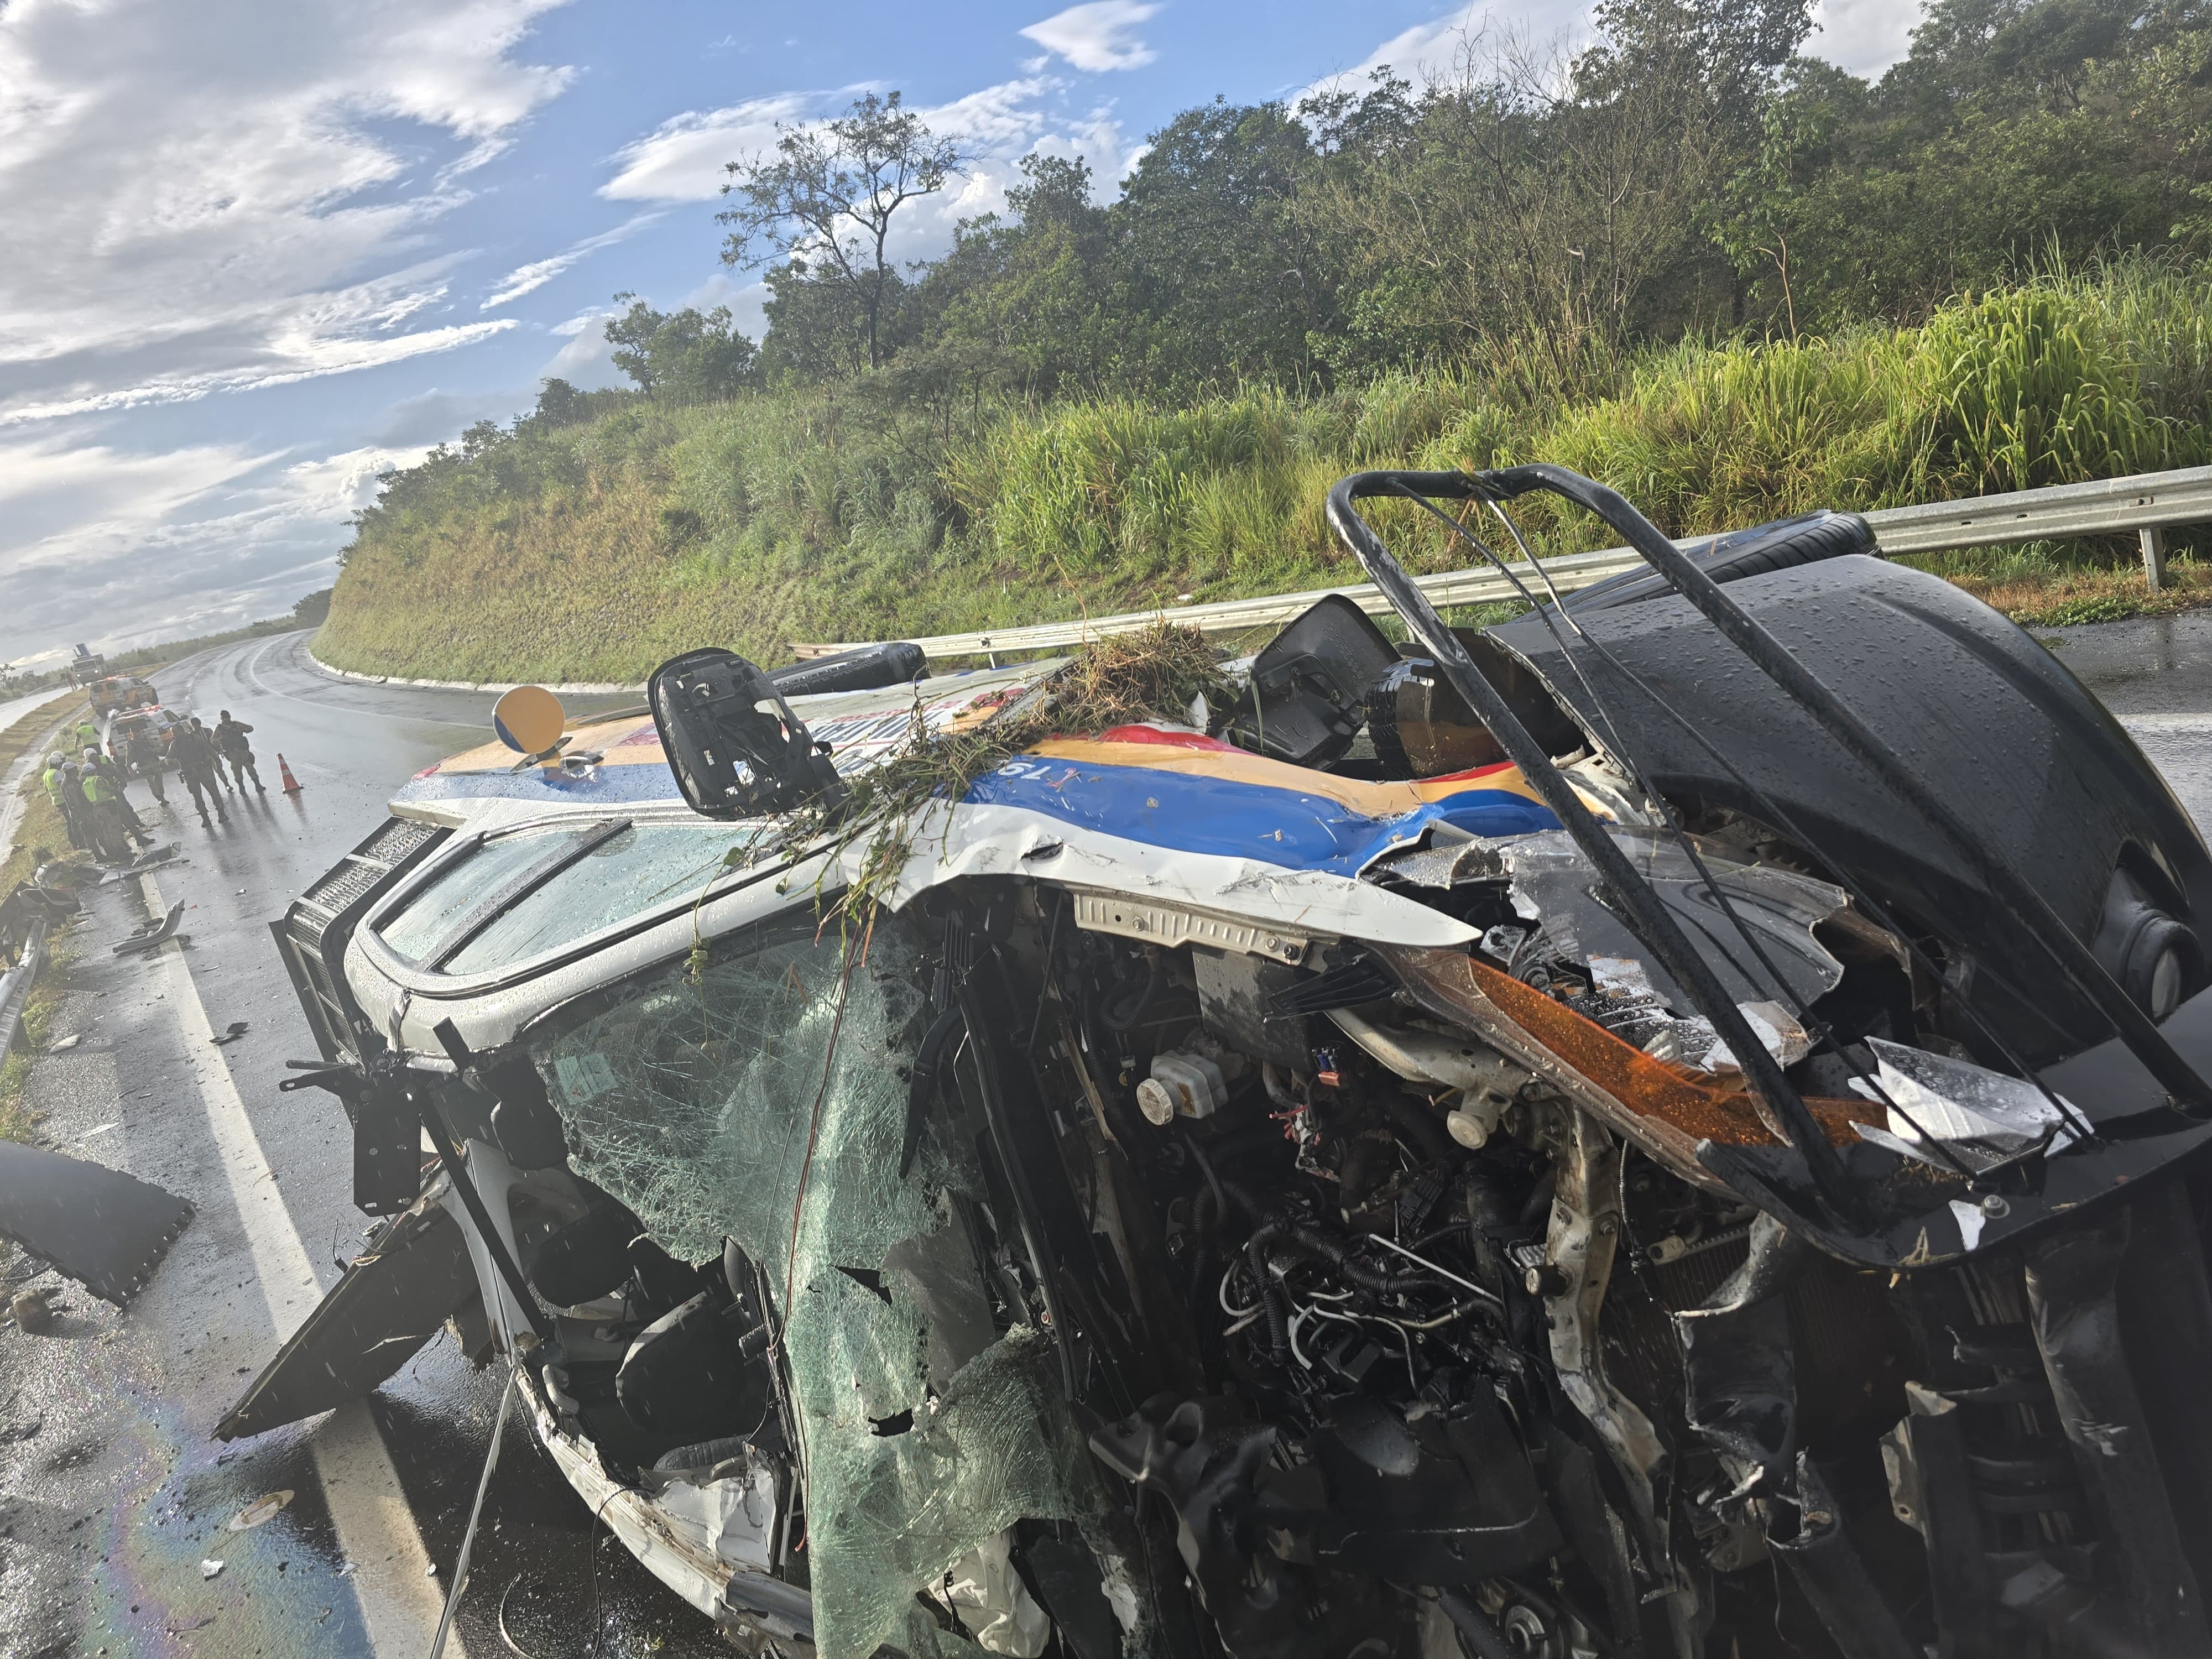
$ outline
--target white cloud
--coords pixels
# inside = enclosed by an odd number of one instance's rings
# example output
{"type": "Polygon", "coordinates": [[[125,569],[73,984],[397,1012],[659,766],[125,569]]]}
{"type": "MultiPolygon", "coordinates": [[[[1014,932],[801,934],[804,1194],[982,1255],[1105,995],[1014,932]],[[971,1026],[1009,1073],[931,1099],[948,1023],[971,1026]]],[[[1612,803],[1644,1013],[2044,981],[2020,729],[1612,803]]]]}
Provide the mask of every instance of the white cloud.
{"type": "Polygon", "coordinates": [[[619,200],[699,201],[716,197],[726,178],[726,165],[775,149],[779,126],[824,117],[859,89],[848,88],[842,93],[794,92],[752,100],[719,110],[686,112],[665,122],[651,134],[624,147],[614,157],[621,170],[598,192],[604,198],[619,200]]]}
{"type": "Polygon", "coordinates": [[[552,326],[550,333],[565,337],[563,345],[538,370],[538,380],[560,379],[585,390],[611,386],[629,386],[631,383],[611,362],[612,344],[605,338],[605,323],[617,312],[608,307],[593,307],[552,326]]]}
{"type": "Polygon", "coordinates": [[[154,0],[17,0],[0,11],[0,221],[11,226],[9,257],[0,264],[0,419],[37,420],[340,374],[471,343],[505,325],[421,325],[442,301],[453,258],[425,258],[428,232],[468,196],[460,180],[502,148],[514,130],[568,82],[569,72],[513,59],[533,18],[559,0],[290,0],[276,15],[247,0],[178,7],[154,0]]]}
{"type": "MultiPolygon", "coordinates": [[[[1373,70],[1385,66],[1415,86],[1455,78],[1476,43],[1514,38],[1540,46],[1556,41],[1572,50],[1586,43],[1591,34],[1589,0],[1534,0],[1505,11],[1493,0],[1469,0],[1440,18],[1407,28],[1376,46],[1352,68],[1320,79],[1290,100],[1294,105],[1304,94],[1340,87],[1361,91],[1373,70]]],[[[1920,0],[1817,0],[1813,14],[1814,32],[1804,49],[1862,76],[1878,76],[1910,51],[1910,35],[1921,16],[1920,0]]]]}
{"type": "Polygon", "coordinates": [[[665,216],[658,211],[638,214],[620,226],[572,244],[568,249],[549,258],[518,267],[500,281],[494,292],[481,303],[479,310],[489,310],[507,304],[546,284],[595,251],[618,243],[665,216]]]}
{"type": "Polygon", "coordinates": [[[345,520],[374,500],[379,472],[419,461],[423,447],[368,447],[316,459],[292,460],[222,444],[143,453],[57,433],[0,446],[0,492],[9,505],[0,531],[0,653],[13,654],[62,638],[93,638],[105,648],[223,628],[284,611],[301,594],[330,581],[345,520]]]}
{"type": "Polygon", "coordinates": [[[1911,30],[1920,22],[1921,9],[1917,0],[1822,0],[1814,9],[1814,33],[1805,49],[1809,54],[1820,57],[1856,75],[1875,78],[1910,52],[1911,30]]]}
{"type": "Polygon", "coordinates": [[[1134,70],[1154,61],[1158,54],[1133,32],[1158,13],[1160,6],[1135,0],[1087,0],[1020,30],[1018,33],[1084,72],[1134,70]]]}
{"type": "Polygon", "coordinates": [[[1364,93],[1374,71],[1386,68],[1416,88],[1459,78],[1470,52],[1485,40],[1508,36],[1540,46],[1557,39],[1571,45],[1589,34],[1589,0],[1536,0],[1504,14],[1492,0],[1468,0],[1458,9],[1429,22],[1411,27],[1378,45],[1354,65],[1316,80],[1288,99],[1292,106],[1309,94],[1338,89],[1364,93]]]}

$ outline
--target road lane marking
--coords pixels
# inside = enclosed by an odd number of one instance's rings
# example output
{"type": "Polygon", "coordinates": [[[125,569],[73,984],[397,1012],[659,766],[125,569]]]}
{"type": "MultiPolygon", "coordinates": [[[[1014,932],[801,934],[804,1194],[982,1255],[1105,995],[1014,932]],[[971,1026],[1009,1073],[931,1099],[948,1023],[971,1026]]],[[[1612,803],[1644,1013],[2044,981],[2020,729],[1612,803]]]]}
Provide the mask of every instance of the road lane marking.
{"type": "Polygon", "coordinates": [[[462,722],[416,714],[386,714],[347,706],[343,702],[311,699],[277,690],[262,679],[258,668],[263,656],[287,636],[279,636],[261,647],[239,665],[245,674],[264,695],[330,712],[343,713],[353,716],[386,721],[403,720],[418,724],[433,724],[480,732],[484,722],[462,722]]]}
{"type": "MultiPolygon", "coordinates": [[[[424,1651],[441,1615],[443,1597],[381,1434],[362,1401],[335,1412],[309,1438],[341,1551],[357,1568],[351,1579],[373,1652],[385,1656],[424,1651]]],[[[181,948],[173,939],[155,953],[183,1034],[185,1048],[218,1150],[279,1345],[303,1322],[321,1295],[319,1279],[279,1193],[274,1175],[226,1063],[181,948]]],[[[151,875],[138,878],[154,916],[166,914],[167,902],[151,875]]],[[[460,1652],[458,1634],[448,1642],[448,1652],[460,1652]]]]}

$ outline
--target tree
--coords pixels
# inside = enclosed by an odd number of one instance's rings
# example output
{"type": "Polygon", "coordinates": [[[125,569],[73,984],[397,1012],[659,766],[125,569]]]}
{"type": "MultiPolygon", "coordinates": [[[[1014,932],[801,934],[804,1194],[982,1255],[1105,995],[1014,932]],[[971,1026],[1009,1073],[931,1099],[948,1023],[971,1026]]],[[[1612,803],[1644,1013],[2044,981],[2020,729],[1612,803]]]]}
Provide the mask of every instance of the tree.
{"type": "Polygon", "coordinates": [[[572,424],[587,417],[589,406],[587,396],[563,378],[553,377],[542,381],[537,404],[529,417],[549,429],[572,424]]]}
{"type": "Polygon", "coordinates": [[[615,301],[630,301],[629,311],[606,323],[604,337],[617,349],[611,355],[613,362],[647,394],[677,403],[719,402],[732,397],[753,373],[757,352],[751,340],[738,331],[726,307],[702,313],[693,307],[665,315],[629,293],[615,295],[615,301]]]}
{"type": "Polygon", "coordinates": [[[1117,287],[1115,252],[1107,211],[1092,204],[1090,167],[1084,161],[1031,154],[1017,163],[1023,179],[1006,191],[1010,222],[994,215],[961,223],[951,251],[911,284],[904,324],[916,338],[895,367],[895,379],[923,399],[972,401],[982,390],[997,391],[1036,404],[1076,387],[1094,390],[1117,378],[1122,363],[1142,356],[1142,323],[1117,287]]]}
{"type": "Polygon", "coordinates": [[[1334,323],[1334,309],[1314,241],[1291,207],[1314,158],[1310,131],[1279,102],[1242,106],[1217,102],[1185,112],[1158,132],[1110,215],[1136,299],[1150,314],[1156,374],[1181,387],[1253,378],[1290,379],[1313,372],[1310,337],[1334,323]]]}
{"type": "Polygon", "coordinates": [[[739,204],[716,216],[732,228],[721,256],[728,264],[750,269],[786,258],[796,274],[828,284],[846,304],[864,366],[880,368],[885,358],[884,314],[899,280],[885,249],[893,217],[907,202],[937,192],[964,162],[954,142],[934,136],[894,91],[884,99],[872,92],[854,102],[847,114],[816,127],[780,125],[775,155],[729,163],[722,192],[739,204]]]}

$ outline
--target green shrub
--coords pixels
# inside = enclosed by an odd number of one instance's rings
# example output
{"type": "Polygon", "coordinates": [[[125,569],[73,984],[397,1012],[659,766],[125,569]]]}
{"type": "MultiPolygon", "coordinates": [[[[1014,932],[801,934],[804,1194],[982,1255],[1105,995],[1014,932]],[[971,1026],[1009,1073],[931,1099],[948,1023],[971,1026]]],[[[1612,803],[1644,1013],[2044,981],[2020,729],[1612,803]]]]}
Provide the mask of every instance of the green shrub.
{"type": "MultiPolygon", "coordinates": [[[[1375,466],[1480,467],[1552,459],[1613,485],[1674,535],[1706,533],[1822,506],[1858,509],[2198,463],[2212,458],[2212,276],[2132,260],[1955,301],[1916,329],[1874,328],[1787,342],[1689,341],[1578,366],[1579,401],[1563,395],[1534,348],[1451,371],[1398,372],[1308,397],[1255,386],[1172,408],[1139,398],[1072,398],[1039,409],[930,410],[896,404],[868,380],[842,388],[747,393],[727,404],[672,408],[635,398],[575,424],[473,429],[463,447],[397,477],[360,521],[318,648],[343,666],[447,677],[635,680],[672,651],[712,639],[774,662],[794,642],[928,634],[1358,580],[1325,526],[1326,491],[1343,474],[1375,466]]],[[[2113,546],[1990,550],[1927,565],[1973,584],[2013,584],[2132,556],[2113,546]]],[[[1370,516],[1412,568],[1463,568],[1473,552],[1406,503],[1376,502],[1370,516]]],[[[1552,550],[1607,544],[1606,527],[1528,497],[1516,514],[1552,550]]]]}

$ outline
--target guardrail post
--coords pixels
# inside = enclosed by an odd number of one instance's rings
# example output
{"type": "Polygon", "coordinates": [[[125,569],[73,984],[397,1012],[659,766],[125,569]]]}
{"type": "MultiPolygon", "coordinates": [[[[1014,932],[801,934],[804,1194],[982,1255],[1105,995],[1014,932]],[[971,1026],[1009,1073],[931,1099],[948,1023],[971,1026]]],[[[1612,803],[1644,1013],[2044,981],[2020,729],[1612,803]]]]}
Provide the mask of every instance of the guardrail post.
{"type": "Polygon", "coordinates": [[[2152,592],[2162,591],[2166,586],[2166,530],[2163,526],[2144,526],[2140,532],[2141,547],[2148,587],[2152,592]]]}

